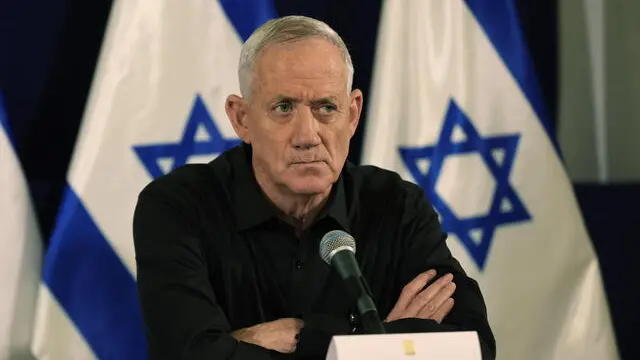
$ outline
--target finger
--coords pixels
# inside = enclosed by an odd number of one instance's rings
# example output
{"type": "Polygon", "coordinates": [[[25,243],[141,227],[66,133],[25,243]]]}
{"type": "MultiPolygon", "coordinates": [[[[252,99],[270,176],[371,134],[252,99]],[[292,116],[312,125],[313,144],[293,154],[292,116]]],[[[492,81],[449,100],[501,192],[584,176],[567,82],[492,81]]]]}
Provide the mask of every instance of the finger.
{"type": "Polygon", "coordinates": [[[294,339],[289,345],[285,352],[286,353],[292,353],[296,351],[297,347],[297,340],[294,339]]]}
{"type": "Polygon", "coordinates": [[[398,307],[403,309],[407,307],[411,302],[416,295],[421,292],[428,283],[430,281],[437,275],[436,271],[432,269],[418,275],[410,282],[404,286],[397,303],[398,307]]]}
{"type": "Polygon", "coordinates": [[[394,320],[400,316],[418,293],[425,287],[427,283],[433,279],[436,275],[436,271],[432,269],[418,275],[410,282],[404,286],[398,300],[385,321],[390,321],[394,320]]]}
{"type": "Polygon", "coordinates": [[[298,333],[297,331],[294,336],[290,350],[290,353],[292,353],[296,351],[298,343],[299,343],[300,335],[299,331],[298,333]]]}
{"type": "Polygon", "coordinates": [[[424,307],[446,286],[453,280],[453,274],[447,274],[440,278],[430,285],[424,290],[419,294],[418,294],[407,308],[407,312],[410,317],[416,317],[420,311],[424,307]]]}
{"type": "Polygon", "coordinates": [[[296,318],[285,318],[283,319],[277,320],[279,325],[281,325],[283,330],[291,331],[295,333],[300,331],[300,329],[304,327],[304,321],[300,319],[296,318]]]}
{"type": "Polygon", "coordinates": [[[294,336],[287,336],[283,334],[276,340],[278,342],[273,349],[281,353],[285,353],[286,354],[295,352],[298,343],[298,339],[294,336]]]}
{"type": "Polygon", "coordinates": [[[454,282],[450,282],[439,291],[419,312],[417,316],[419,318],[426,319],[430,319],[433,314],[452,296],[455,291],[456,286],[454,282]]]}
{"type": "Polygon", "coordinates": [[[436,322],[440,323],[443,321],[444,317],[446,317],[452,309],[454,305],[454,299],[450,298],[444,302],[444,304],[432,315],[431,319],[435,320],[436,322]]]}

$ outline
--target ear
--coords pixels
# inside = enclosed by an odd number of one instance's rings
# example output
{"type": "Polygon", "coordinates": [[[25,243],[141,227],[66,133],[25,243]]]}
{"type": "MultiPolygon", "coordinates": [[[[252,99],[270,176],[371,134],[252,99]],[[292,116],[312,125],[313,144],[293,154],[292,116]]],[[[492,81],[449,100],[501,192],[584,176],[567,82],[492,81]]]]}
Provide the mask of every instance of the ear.
{"type": "Polygon", "coordinates": [[[363,103],[363,93],[358,89],[356,89],[351,92],[350,97],[350,108],[349,106],[350,111],[349,116],[350,116],[349,123],[351,133],[351,137],[354,135],[358,125],[362,109],[363,103]]]}
{"type": "Polygon", "coordinates": [[[226,100],[225,105],[225,110],[237,136],[243,141],[248,144],[251,144],[249,129],[247,125],[249,105],[244,99],[236,95],[229,95],[226,100]]]}

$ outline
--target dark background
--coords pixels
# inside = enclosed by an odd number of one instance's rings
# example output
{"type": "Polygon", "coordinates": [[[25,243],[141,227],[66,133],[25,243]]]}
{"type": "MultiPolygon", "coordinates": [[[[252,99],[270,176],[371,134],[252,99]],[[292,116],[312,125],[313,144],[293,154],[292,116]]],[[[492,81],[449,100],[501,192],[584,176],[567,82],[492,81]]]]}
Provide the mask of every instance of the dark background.
{"type": "MultiPolygon", "coordinates": [[[[42,231],[46,240],[51,231],[65,182],[66,175],[92,79],[111,5],[111,0],[0,0],[0,89],[3,93],[18,152],[31,188],[42,231]]],[[[640,273],[640,262],[635,260],[640,252],[637,202],[640,198],[640,184],[574,184],[581,210],[600,260],[621,354],[624,359],[640,359],[640,347],[633,345],[634,326],[640,325],[640,314],[636,304],[640,304],[640,292],[634,275],[640,273]]],[[[342,35],[350,50],[356,71],[353,85],[365,91],[365,103],[360,128],[353,139],[350,160],[359,163],[363,130],[367,125],[366,103],[373,63],[381,0],[274,0],[279,15],[302,14],[324,20],[342,35]]],[[[554,128],[558,125],[556,115],[558,78],[557,73],[557,35],[558,21],[557,0],[513,0],[518,11],[554,128]]]]}

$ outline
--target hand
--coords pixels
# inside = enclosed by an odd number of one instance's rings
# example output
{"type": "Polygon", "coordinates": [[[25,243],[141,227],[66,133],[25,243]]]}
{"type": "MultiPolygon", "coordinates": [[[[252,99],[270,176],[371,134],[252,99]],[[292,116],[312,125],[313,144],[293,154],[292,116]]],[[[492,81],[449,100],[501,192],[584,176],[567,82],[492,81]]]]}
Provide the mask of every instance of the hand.
{"type": "Polygon", "coordinates": [[[454,301],[451,296],[455,290],[456,285],[452,282],[453,278],[452,274],[447,274],[436,281],[423,290],[422,290],[429,282],[435,278],[436,274],[436,270],[430,270],[419,275],[404,287],[397,302],[385,320],[387,322],[405,318],[412,318],[431,319],[441,323],[444,317],[450,312],[454,305],[454,301]]]}
{"type": "Polygon", "coordinates": [[[296,349],[300,331],[304,324],[302,320],[293,318],[286,318],[260,324],[247,328],[238,330],[230,333],[236,340],[254,344],[267,349],[275,350],[282,353],[293,353],[296,349]]]}

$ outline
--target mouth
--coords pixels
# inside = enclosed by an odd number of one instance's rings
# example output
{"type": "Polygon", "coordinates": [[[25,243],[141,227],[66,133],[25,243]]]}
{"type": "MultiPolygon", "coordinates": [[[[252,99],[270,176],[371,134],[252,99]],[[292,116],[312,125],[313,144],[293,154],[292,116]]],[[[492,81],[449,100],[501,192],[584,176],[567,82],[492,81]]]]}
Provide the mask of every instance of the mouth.
{"type": "Polygon", "coordinates": [[[309,165],[325,163],[325,161],[321,160],[315,160],[311,161],[296,161],[291,163],[291,165],[309,165]]]}

